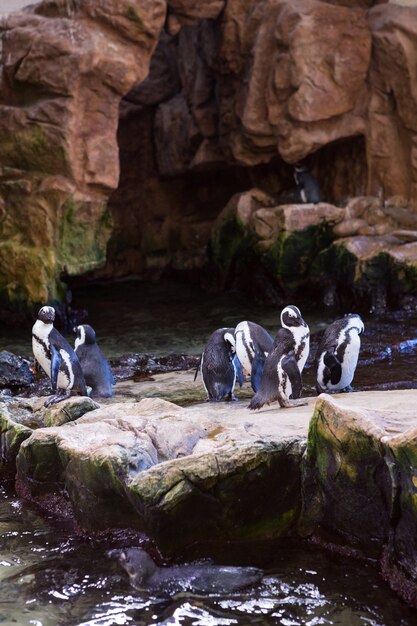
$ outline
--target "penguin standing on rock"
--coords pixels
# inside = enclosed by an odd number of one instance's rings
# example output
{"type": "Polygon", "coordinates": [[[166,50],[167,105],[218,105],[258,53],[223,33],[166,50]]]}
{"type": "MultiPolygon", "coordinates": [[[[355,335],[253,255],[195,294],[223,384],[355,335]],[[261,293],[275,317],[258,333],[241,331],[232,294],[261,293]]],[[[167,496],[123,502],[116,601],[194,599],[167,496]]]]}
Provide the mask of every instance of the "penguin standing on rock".
{"type": "Polygon", "coordinates": [[[93,328],[89,324],[77,326],[74,330],[77,336],[76,337],[74,347],[75,352],[80,362],[86,383],[91,389],[91,395],[99,397],[111,397],[113,393],[112,386],[115,382],[110,366],[96,342],[96,334],[93,328]]]}
{"type": "Polygon", "coordinates": [[[236,345],[236,354],[241,364],[247,371],[251,373],[251,386],[255,393],[258,389],[265,359],[272,347],[273,343],[273,339],[269,333],[260,325],[249,321],[243,321],[236,326],[234,334],[236,345]]]}
{"type": "Polygon", "coordinates": [[[310,331],[308,325],[304,320],[298,307],[292,305],[288,305],[281,311],[281,326],[290,331],[293,337],[295,345],[294,349],[295,357],[300,373],[302,372],[309,354],[310,340],[310,331]]]}
{"type": "Polygon", "coordinates": [[[356,314],[348,314],[343,318],[335,321],[326,328],[318,348],[316,357],[317,373],[316,387],[317,393],[343,391],[352,391],[351,385],[357,365],[361,341],[360,336],[364,331],[364,325],[360,316],[356,314]]]}
{"type": "Polygon", "coordinates": [[[51,380],[52,387],[56,394],[47,399],[44,404],[47,407],[68,398],[73,390],[78,392],[82,395],[87,395],[86,384],[79,360],[73,349],[61,334],[54,328],[55,312],[54,308],[50,306],[44,306],[39,310],[37,320],[32,328],[32,348],[35,359],[51,380]]]}
{"type": "Polygon", "coordinates": [[[252,410],[259,409],[265,404],[269,404],[277,400],[282,408],[287,408],[306,404],[305,400],[299,400],[302,389],[302,383],[301,374],[295,353],[296,345],[293,334],[286,328],[280,328],[276,336],[271,352],[266,357],[258,391],[252,399],[248,408],[252,410]]]}
{"type": "Polygon", "coordinates": [[[201,356],[194,379],[196,379],[198,371],[200,370],[204,387],[207,393],[208,401],[234,400],[236,399],[233,394],[237,375],[242,386],[243,378],[240,363],[235,355],[235,349],[234,328],[220,328],[213,332],[209,338],[201,356]]]}
{"type": "Polygon", "coordinates": [[[309,171],[307,165],[301,162],[294,163],[294,177],[300,198],[303,203],[319,203],[321,200],[321,196],[319,184],[317,180],[309,171]]]}

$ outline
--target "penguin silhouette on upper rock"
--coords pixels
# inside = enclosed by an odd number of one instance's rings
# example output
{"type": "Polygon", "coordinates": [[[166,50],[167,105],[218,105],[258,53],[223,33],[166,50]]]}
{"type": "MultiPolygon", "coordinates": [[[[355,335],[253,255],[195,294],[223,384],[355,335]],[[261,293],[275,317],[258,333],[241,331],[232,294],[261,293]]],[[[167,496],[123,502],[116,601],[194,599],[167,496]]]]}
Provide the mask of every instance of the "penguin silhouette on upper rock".
{"type": "Polygon", "coordinates": [[[251,374],[251,384],[252,388],[255,392],[258,390],[264,362],[267,355],[271,349],[274,341],[270,334],[260,325],[250,321],[242,321],[236,326],[235,331],[236,354],[241,364],[245,370],[251,374]]]}
{"type": "Polygon", "coordinates": [[[315,176],[311,174],[306,164],[299,162],[294,164],[294,177],[299,195],[300,198],[303,203],[319,203],[321,200],[321,196],[319,184],[315,176]]]}
{"type": "Polygon", "coordinates": [[[213,332],[209,338],[205,346],[198,365],[194,379],[196,379],[198,371],[200,370],[204,387],[207,393],[208,401],[235,400],[234,393],[236,378],[237,375],[241,386],[243,382],[243,376],[241,366],[235,354],[235,349],[234,328],[220,328],[213,332]]]}
{"type": "Polygon", "coordinates": [[[359,314],[348,314],[343,318],[335,321],[326,328],[319,344],[316,356],[317,377],[316,382],[317,393],[342,391],[343,390],[350,391],[358,360],[361,341],[360,336],[364,331],[364,324],[359,314]]]}
{"type": "Polygon", "coordinates": [[[271,350],[265,360],[258,390],[249,405],[249,410],[259,409],[265,404],[269,404],[277,400],[282,408],[287,408],[306,404],[305,400],[299,400],[302,389],[302,381],[300,369],[296,356],[296,343],[293,334],[286,328],[279,328],[271,350]]]}
{"type": "Polygon", "coordinates": [[[47,399],[44,404],[47,407],[68,398],[72,391],[77,391],[82,395],[87,395],[86,384],[80,363],[74,350],[62,335],[54,328],[55,312],[54,308],[50,306],[44,306],[39,310],[37,320],[32,328],[32,348],[35,359],[51,380],[52,387],[56,394],[47,399]]]}
{"type": "Polygon", "coordinates": [[[91,389],[91,396],[102,397],[111,397],[113,393],[112,387],[115,382],[110,366],[96,342],[96,334],[93,328],[87,324],[75,326],[76,337],[74,346],[75,352],[80,362],[86,383],[91,389]]]}

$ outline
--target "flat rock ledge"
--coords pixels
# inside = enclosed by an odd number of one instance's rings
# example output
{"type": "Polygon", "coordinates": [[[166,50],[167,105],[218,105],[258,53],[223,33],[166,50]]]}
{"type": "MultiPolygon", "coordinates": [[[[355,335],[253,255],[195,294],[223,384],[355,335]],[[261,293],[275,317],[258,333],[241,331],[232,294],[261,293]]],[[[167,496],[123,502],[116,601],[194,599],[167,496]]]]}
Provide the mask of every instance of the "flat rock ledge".
{"type": "MultiPolygon", "coordinates": [[[[185,408],[160,397],[142,397],[144,384],[150,394],[152,383],[117,384],[115,398],[98,403],[86,398],[73,398],[47,410],[43,409],[43,398],[14,400],[0,405],[0,427],[2,440],[1,475],[15,477],[16,492],[57,516],[69,515],[87,533],[124,528],[142,532],[152,538],[166,555],[178,553],[195,543],[234,541],[273,540],[290,536],[310,538],[332,548],[379,561],[382,573],[407,601],[417,606],[417,409],[417,390],[361,392],[309,398],[306,406],[285,410],[273,405],[254,413],[247,409],[248,390],[242,389],[240,402],[218,403],[198,403],[185,408]]],[[[190,372],[154,376],[160,392],[185,389],[193,377],[190,372]]]]}

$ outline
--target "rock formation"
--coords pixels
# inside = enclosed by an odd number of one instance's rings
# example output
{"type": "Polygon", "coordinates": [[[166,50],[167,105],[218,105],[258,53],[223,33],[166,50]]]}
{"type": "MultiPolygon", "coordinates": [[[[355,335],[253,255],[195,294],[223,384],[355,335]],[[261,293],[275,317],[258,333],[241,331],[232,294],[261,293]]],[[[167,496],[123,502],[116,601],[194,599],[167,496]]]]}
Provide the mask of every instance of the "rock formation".
{"type": "MultiPolygon", "coordinates": [[[[255,187],[280,198],[292,183],[292,163],[305,158],[319,181],[326,203],[345,207],[353,197],[371,196],[379,200],[379,210],[396,203],[414,216],[416,196],[415,117],[413,58],[416,41],[416,8],[366,0],[324,2],[320,0],[213,0],[202,3],[191,0],[112,0],[77,3],[64,0],[45,0],[24,11],[1,18],[0,149],[0,292],[4,302],[26,305],[62,296],[63,280],[88,273],[93,278],[111,278],[132,273],[148,275],[170,268],[188,270],[205,266],[213,223],[233,195],[255,187]]],[[[374,236],[375,215],[365,223],[356,221],[341,227],[338,237],[374,236]]],[[[395,258],[399,266],[406,251],[407,267],[415,266],[415,248],[402,246],[395,258]]],[[[396,230],[415,230],[407,225],[396,230]]]]}
{"type": "MultiPolygon", "coordinates": [[[[273,406],[248,417],[247,403],[204,403],[184,408],[158,397],[137,399],[143,394],[167,393],[166,379],[136,384],[137,391],[131,395],[116,390],[115,397],[97,404],[88,398],[72,398],[45,411],[41,397],[26,400],[16,397],[0,406],[0,429],[2,441],[1,474],[14,480],[17,492],[57,518],[63,513],[90,534],[122,528],[139,530],[155,540],[165,554],[178,554],[195,542],[249,541],[308,536],[331,549],[379,561],[382,573],[409,602],[417,605],[416,566],[417,561],[415,487],[416,432],[414,411],[417,390],[325,395],[308,399],[308,406],[285,410],[273,406]]],[[[177,375],[176,386],[193,387],[191,371],[177,375]]]]}

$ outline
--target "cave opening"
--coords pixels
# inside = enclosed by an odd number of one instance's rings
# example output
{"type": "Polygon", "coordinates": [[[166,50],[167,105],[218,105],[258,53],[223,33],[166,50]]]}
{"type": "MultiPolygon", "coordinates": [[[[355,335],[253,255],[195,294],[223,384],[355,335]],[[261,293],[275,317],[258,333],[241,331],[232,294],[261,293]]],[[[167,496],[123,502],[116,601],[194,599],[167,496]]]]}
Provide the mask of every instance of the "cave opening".
{"type": "MultiPolygon", "coordinates": [[[[112,219],[112,234],[108,243],[105,267],[92,273],[87,279],[89,283],[131,277],[155,280],[170,276],[204,284],[209,258],[208,249],[214,222],[233,195],[258,187],[275,199],[277,205],[288,202],[286,192],[294,190],[293,166],[282,160],[271,145],[254,153],[254,165],[246,165],[236,162],[228,144],[230,134],[224,139],[224,113],[220,99],[226,88],[227,77],[219,75],[212,60],[214,27],[206,21],[183,29],[175,37],[163,32],[152,59],[148,77],[125,96],[120,102],[118,134],[120,173],[118,188],[110,195],[108,206],[112,219]],[[200,41],[203,28],[206,44],[199,43],[194,60],[187,62],[190,42],[200,41]]],[[[350,197],[366,194],[367,175],[365,138],[358,136],[334,141],[306,157],[306,162],[321,184],[322,200],[343,207],[350,197]]],[[[71,282],[80,284],[83,278],[71,282]]]]}

